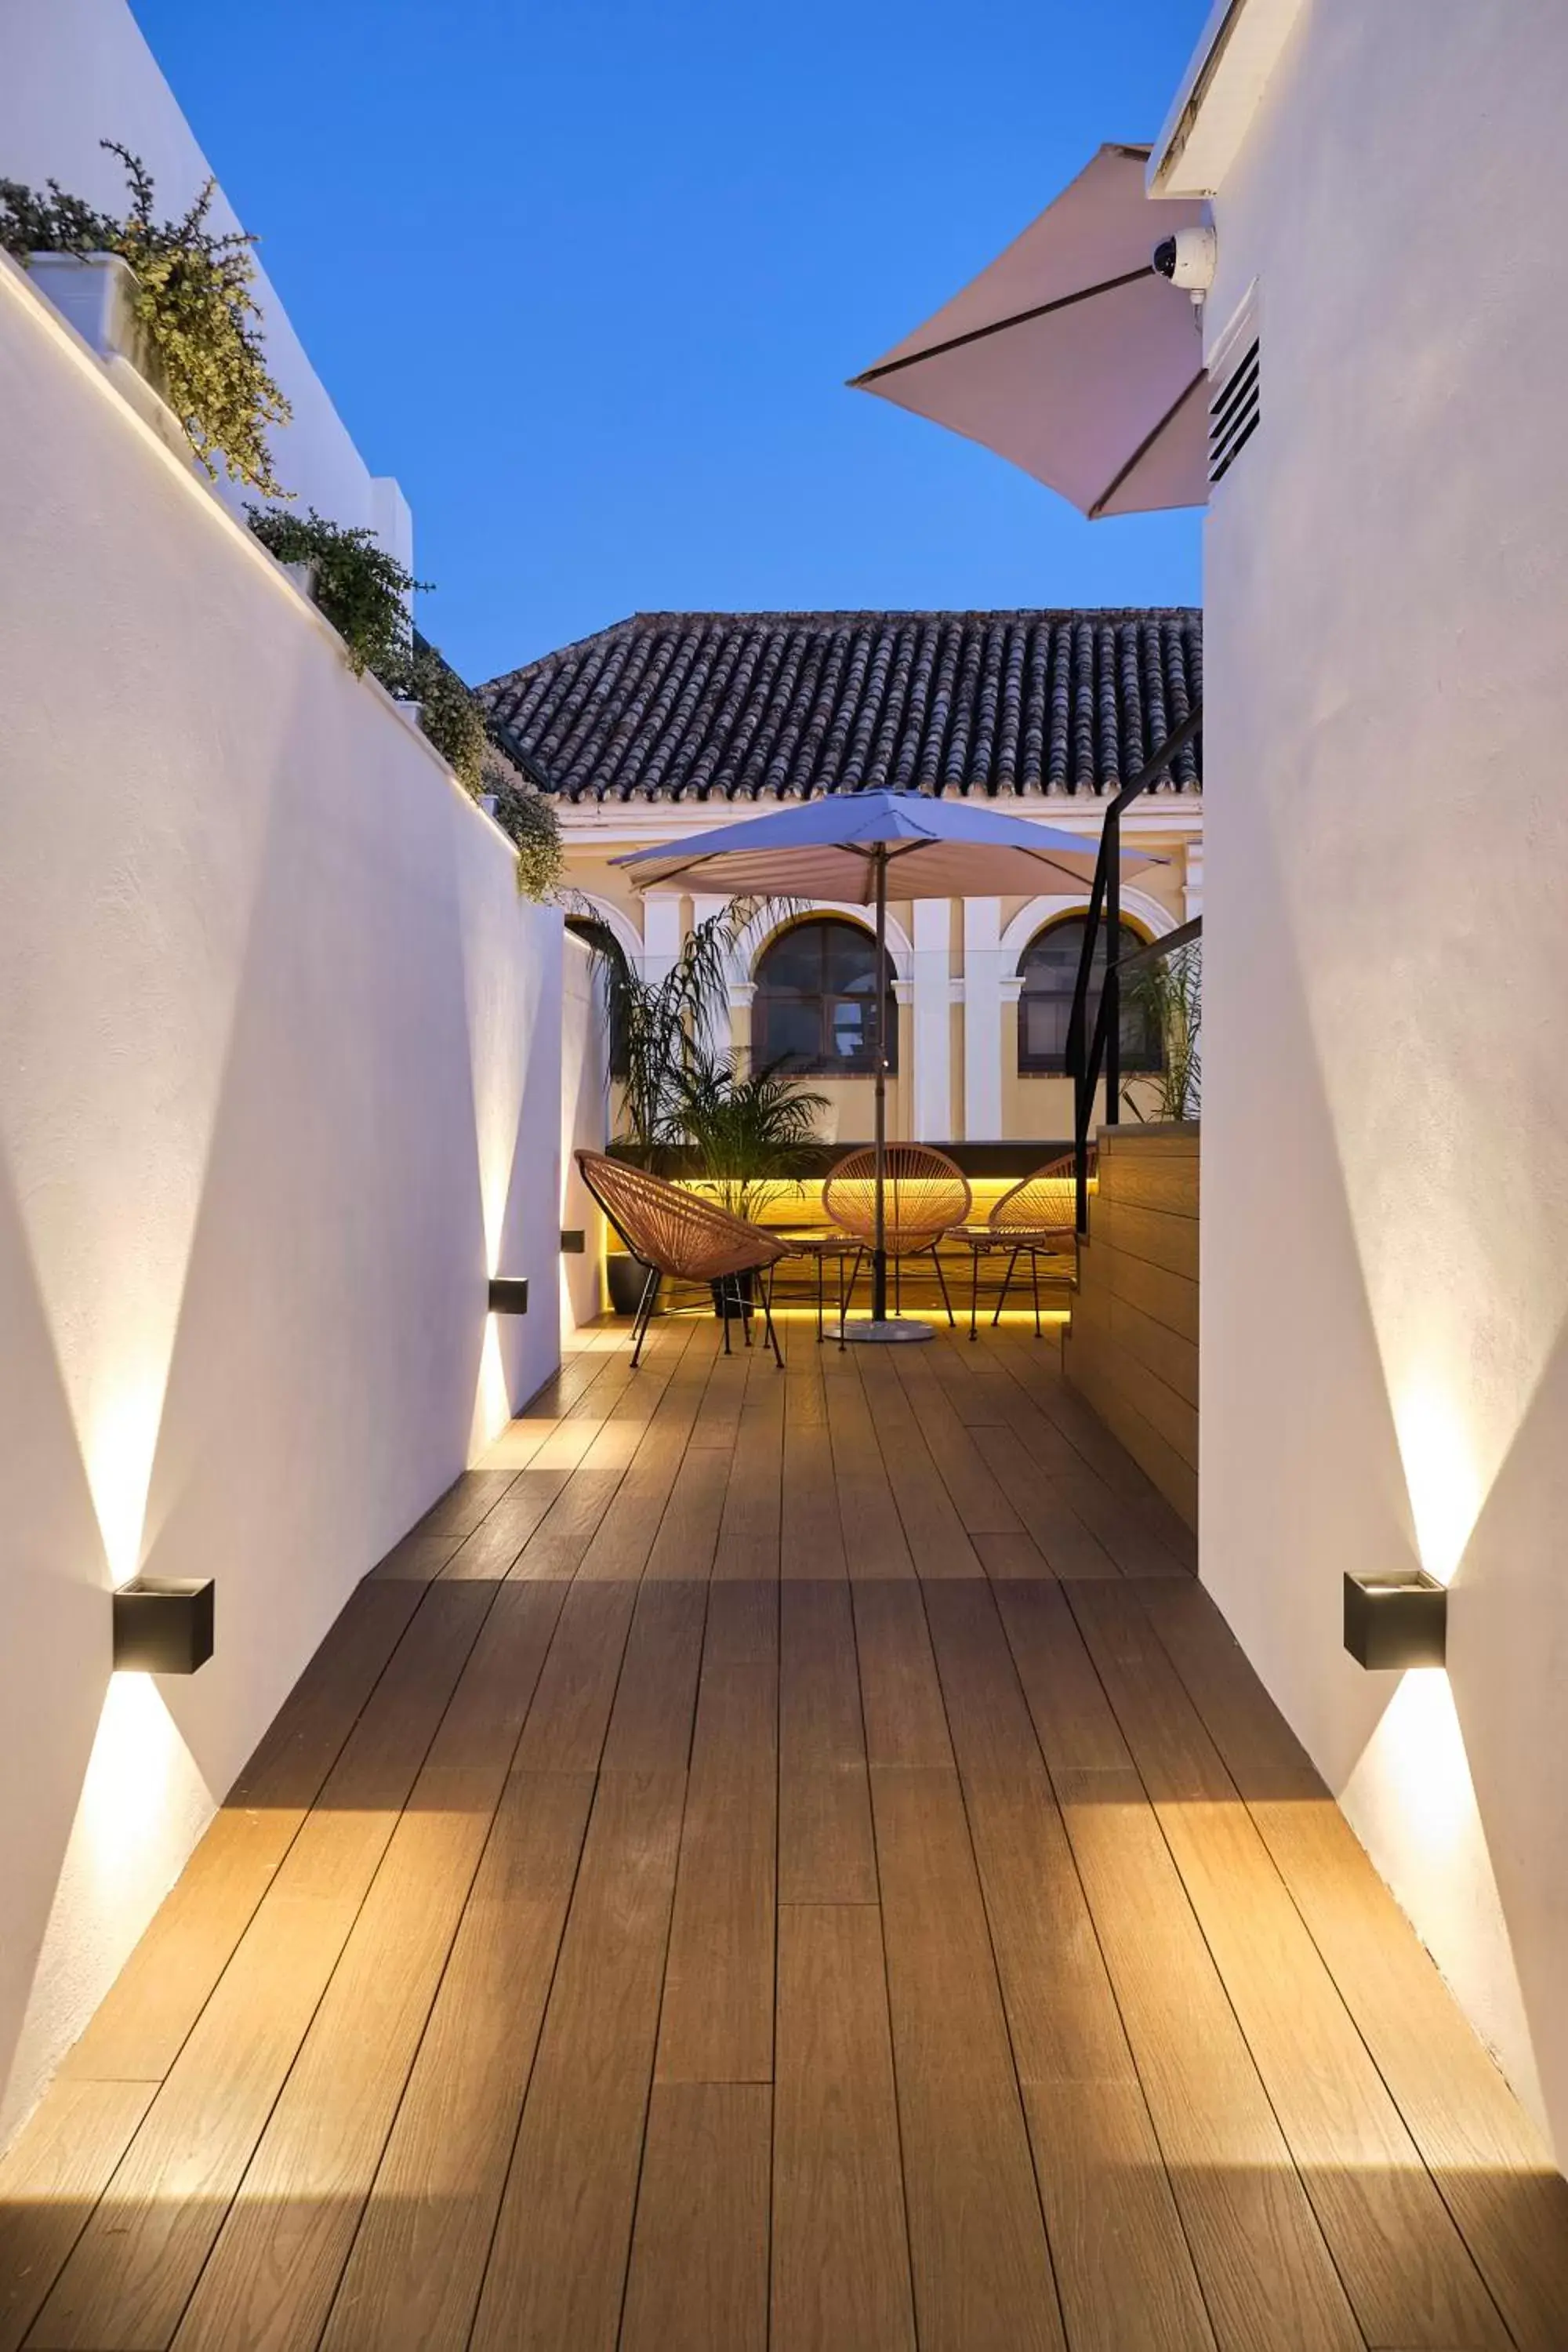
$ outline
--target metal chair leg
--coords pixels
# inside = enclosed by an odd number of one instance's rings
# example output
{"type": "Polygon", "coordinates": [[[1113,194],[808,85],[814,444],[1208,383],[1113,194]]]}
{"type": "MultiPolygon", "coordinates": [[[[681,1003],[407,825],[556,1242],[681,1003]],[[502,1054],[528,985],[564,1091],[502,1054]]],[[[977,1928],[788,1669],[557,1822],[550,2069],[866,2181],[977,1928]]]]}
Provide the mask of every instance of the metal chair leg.
{"type": "Polygon", "coordinates": [[[901,1257],[894,1257],[894,1317],[901,1317],[901,1257]]]}
{"type": "Polygon", "coordinates": [[[972,1247],[972,1286],[971,1320],[969,1337],[971,1343],[976,1343],[977,1338],[978,1275],[981,1254],[979,1247],[972,1247]]]}
{"type": "Polygon", "coordinates": [[[819,1346],[823,1343],[825,1320],[825,1254],[820,1251],[816,1253],[817,1301],[816,1315],[816,1339],[819,1346]]]}
{"type": "Polygon", "coordinates": [[[721,1278],[719,1284],[719,1302],[723,1328],[723,1350],[727,1358],[732,1353],[730,1329],[731,1317],[729,1295],[725,1282],[721,1278]]]}
{"type": "Polygon", "coordinates": [[[774,1269],[769,1268],[763,1287],[765,1344],[771,1345],[778,1370],[784,1370],[782,1356],[772,1316],[772,1302],[774,1269]]]}
{"type": "Polygon", "coordinates": [[[1021,1246],[1012,1252],[993,1316],[993,1328],[996,1328],[1021,1251],[1021,1246]]]}
{"type": "Polygon", "coordinates": [[[940,1258],[939,1245],[932,1244],[931,1254],[943,1302],[951,1328],[957,1328],[940,1258]]]}
{"type": "Polygon", "coordinates": [[[660,1276],[658,1269],[650,1266],[646,1278],[643,1292],[634,1321],[631,1369],[636,1370],[639,1367],[641,1349],[657,1296],[660,1276]]]}
{"type": "Polygon", "coordinates": [[[737,1313],[740,1318],[744,1347],[749,1349],[752,1344],[751,1326],[752,1318],[747,1297],[742,1287],[741,1276],[737,1274],[733,1278],[737,1313]]]}
{"type": "Polygon", "coordinates": [[[1034,1312],[1034,1335],[1037,1339],[1042,1336],[1040,1314],[1040,1296],[1037,1250],[1030,1249],[1033,1286],[1034,1312]]]}
{"type": "MultiPolygon", "coordinates": [[[[840,1251],[837,1260],[837,1279],[839,1307],[838,1336],[839,1351],[844,1352],[846,1346],[844,1332],[853,1292],[853,1275],[850,1280],[847,1296],[845,1276],[845,1253],[840,1251]]],[[[858,1270],[859,1255],[857,1252],[855,1272],[858,1270]]]]}

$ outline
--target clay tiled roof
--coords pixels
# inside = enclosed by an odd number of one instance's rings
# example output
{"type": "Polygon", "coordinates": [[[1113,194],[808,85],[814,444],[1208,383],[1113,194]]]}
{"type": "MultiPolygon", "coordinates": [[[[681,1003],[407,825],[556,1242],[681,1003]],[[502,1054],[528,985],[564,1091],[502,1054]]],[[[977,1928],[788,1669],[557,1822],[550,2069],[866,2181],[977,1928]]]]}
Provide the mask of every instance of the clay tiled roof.
{"type": "MultiPolygon", "coordinates": [[[[480,690],[501,740],[537,782],[573,799],[745,799],[884,786],[990,794],[1105,793],[1130,780],[1201,694],[1201,614],[1191,608],[1157,610],[638,614],[492,681],[480,690]]],[[[1160,791],[1197,789],[1200,765],[1191,749],[1179,754],[1160,791]]]]}

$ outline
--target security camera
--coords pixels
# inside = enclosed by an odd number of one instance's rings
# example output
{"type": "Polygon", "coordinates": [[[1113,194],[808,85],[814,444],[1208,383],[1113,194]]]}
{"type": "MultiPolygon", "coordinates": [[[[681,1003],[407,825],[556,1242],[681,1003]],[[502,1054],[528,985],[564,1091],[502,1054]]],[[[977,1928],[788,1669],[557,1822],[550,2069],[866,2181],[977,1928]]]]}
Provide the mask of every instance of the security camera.
{"type": "Polygon", "coordinates": [[[1193,295],[1194,301],[1200,301],[1213,282],[1216,258],[1215,232],[1212,226],[1202,225],[1181,228],[1156,247],[1152,257],[1153,269],[1193,295]]]}

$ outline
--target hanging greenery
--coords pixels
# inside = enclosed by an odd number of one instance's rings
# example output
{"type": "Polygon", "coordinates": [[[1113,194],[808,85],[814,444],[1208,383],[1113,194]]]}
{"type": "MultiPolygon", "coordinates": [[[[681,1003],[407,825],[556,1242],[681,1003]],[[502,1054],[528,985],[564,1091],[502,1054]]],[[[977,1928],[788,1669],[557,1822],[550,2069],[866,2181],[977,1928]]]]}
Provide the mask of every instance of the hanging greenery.
{"type": "Polygon", "coordinates": [[[477,797],[483,788],[483,767],[488,740],[481,711],[470,690],[435,647],[420,642],[415,646],[404,683],[396,690],[420,705],[420,728],[470,793],[477,797]]]}
{"type": "Polygon", "coordinates": [[[525,778],[490,740],[486,740],[480,790],[495,798],[495,819],[514,843],[517,852],[516,878],[520,895],[539,902],[554,898],[563,872],[563,850],[554,801],[525,778]]]}
{"type": "Polygon", "coordinates": [[[216,185],[210,178],[183,216],[161,222],[154,217],[154,184],[141,159],[116,141],[100,143],[121,161],[126,173],[131,204],[123,219],[100,212],[49,180],[43,194],[10,180],[0,180],[0,246],[24,262],[31,253],[118,254],[135,275],[133,312],[147,332],[163,376],[162,390],[201,463],[215,479],[218,457],[230,476],[273,498],[289,497],[274,475],[265,428],[289,420],[290,405],[267,368],[255,294],[254,239],[240,230],[217,235],[208,225],[216,185]]]}
{"type": "Polygon", "coordinates": [[[342,639],[356,675],[368,669],[394,692],[405,692],[414,657],[414,642],[407,601],[416,588],[425,588],[381,545],[368,527],[343,528],[309,510],[305,516],[247,505],[250,530],[281,563],[309,563],[315,569],[314,601],[342,639]]]}

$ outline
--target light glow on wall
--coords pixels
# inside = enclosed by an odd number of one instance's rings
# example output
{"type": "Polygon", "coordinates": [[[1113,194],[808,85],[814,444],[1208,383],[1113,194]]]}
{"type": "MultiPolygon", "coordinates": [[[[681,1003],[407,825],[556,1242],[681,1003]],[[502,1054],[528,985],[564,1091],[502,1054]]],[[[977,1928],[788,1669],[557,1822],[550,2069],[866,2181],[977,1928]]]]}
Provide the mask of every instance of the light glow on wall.
{"type": "Polygon", "coordinates": [[[1476,1459],[1469,1425],[1450,1388],[1430,1371],[1413,1380],[1393,1401],[1394,1420],[1414,1518],[1420,1562],[1428,1574],[1446,1585],[1451,1581],[1478,1519],[1486,1490],[1476,1459]]]}
{"type": "Polygon", "coordinates": [[[168,1363],[166,1351],[157,1364],[127,1362],[101,1373],[82,1415],[81,1444],[84,1468],[112,1581],[117,1587],[131,1579],[139,1568],[150,1484],[163,1406],[168,1363]]]}

